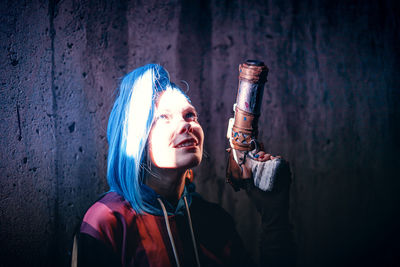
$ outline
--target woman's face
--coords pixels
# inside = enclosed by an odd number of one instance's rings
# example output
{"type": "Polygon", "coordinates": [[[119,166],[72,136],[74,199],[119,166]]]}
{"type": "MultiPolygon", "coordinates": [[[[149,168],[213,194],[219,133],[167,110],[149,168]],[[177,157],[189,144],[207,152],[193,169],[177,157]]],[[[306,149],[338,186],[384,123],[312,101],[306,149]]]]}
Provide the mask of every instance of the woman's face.
{"type": "Polygon", "coordinates": [[[155,120],[149,138],[149,150],[152,163],[159,168],[165,168],[186,169],[194,167],[200,164],[202,157],[204,133],[197,119],[197,113],[194,107],[188,101],[184,95],[178,91],[174,90],[166,90],[159,98],[156,108],[155,120]]]}

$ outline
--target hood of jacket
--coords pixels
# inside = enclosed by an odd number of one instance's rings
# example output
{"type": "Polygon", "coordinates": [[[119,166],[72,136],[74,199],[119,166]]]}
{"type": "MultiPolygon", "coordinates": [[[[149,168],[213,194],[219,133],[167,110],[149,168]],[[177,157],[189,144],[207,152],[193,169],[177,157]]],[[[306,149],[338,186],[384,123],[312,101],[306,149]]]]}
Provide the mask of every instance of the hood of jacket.
{"type": "Polygon", "coordinates": [[[182,195],[179,200],[176,206],[172,205],[170,202],[160,195],[156,193],[153,189],[148,186],[144,184],[141,185],[141,192],[143,203],[143,210],[150,214],[159,216],[163,216],[163,212],[160,204],[157,199],[161,200],[165,206],[168,215],[183,215],[186,209],[184,199],[186,197],[189,206],[189,208],[192,202],[192,196],[196,194],[195,189],[195,185],[192,183],[187,183],[184,188],[182,195]]]}

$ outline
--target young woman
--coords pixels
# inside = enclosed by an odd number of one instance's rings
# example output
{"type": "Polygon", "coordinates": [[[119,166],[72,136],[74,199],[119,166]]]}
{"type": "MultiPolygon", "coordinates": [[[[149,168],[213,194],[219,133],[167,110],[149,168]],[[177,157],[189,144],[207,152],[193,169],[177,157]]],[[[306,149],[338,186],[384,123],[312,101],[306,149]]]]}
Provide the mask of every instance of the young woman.
{"type": "MultiPolygon", "coordinates": [[[[137,69],[125,76],[121,83],[118,96],[110,115],[107,132],[109,145],[107,176],[110,190],[87,211],[83,220],[75,249],[75,261],[80,266],[253,266],[254,262],[249,257],[236,231],[231,217],[217,205],[206,201],[194,192],[194,186],[191,182],[191,168],[199,165],[202,159],[204,134],[197,117],[197,112],[186,95],[174,84],[170,82],[168,73],[160,65],[150,64],[137,69]]],[[[281,180],[282,185],[273,193],[265,193],[255,188],[249,189],[249,195],[255,202],[263,220],[262,264],[285,265],[292,263],[293,249],[287,215],[288,209],[288,197],[289,177],[287,172],[281,180]]],[[[250,171],[246,169],[242,172],[232,166],[232,175],[239,179],[252,177],[250,171]]],[[[263,161],[271,159],[270,155],[260,152],[258,160],[263,161]]]]}

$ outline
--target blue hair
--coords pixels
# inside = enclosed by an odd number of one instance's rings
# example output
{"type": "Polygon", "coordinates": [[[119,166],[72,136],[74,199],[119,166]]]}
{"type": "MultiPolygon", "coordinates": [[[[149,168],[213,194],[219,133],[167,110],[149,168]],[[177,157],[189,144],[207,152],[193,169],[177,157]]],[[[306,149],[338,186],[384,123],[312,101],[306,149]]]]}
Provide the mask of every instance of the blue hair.
{"type": "Polygon", "coordinates": [[[141,186],[145,173],[145,167],[147,159],[147,141],[154,119],[156,102],[160,94],[168,88],[179,91],[189,100],[179,87],[170,82],[169,74],[163,67],[157,64],[148,64],[133,71],[125,76],[120,84],[118,96],[115,102],[108,121],[107,135],[109,146],[107,168],[107,178],[110,189],[124,197],[131,205],[134,210],[140,213],[143,211],[144,206],[141,195],[141,186]]]}

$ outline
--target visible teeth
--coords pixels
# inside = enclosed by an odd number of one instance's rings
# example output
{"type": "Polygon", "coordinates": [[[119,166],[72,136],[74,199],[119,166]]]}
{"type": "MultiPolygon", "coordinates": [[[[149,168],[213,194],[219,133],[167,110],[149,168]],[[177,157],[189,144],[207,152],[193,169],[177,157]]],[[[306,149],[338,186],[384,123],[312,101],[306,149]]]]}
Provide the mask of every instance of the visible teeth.
{"type": "Polygon", "coordinates": [[[178,148],[181,147],[193,146],[196,144],[193,142],[187,142],[180,144],[178,147],[178,148]]]}

